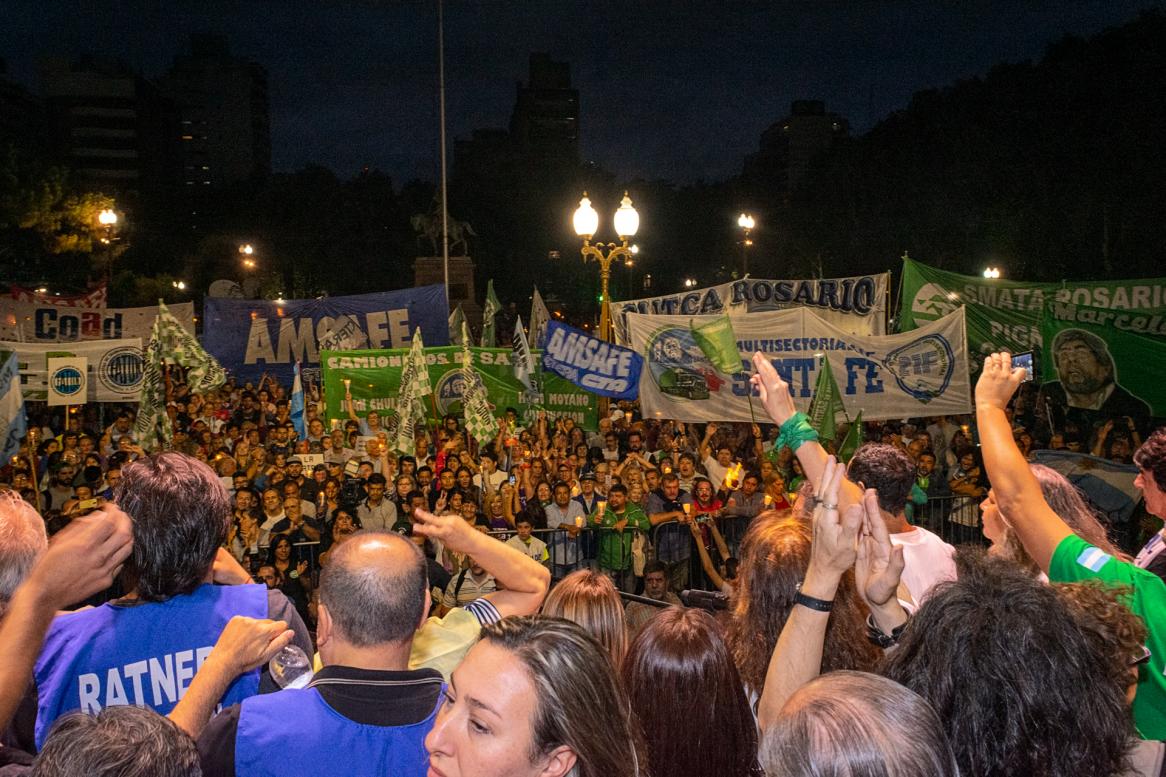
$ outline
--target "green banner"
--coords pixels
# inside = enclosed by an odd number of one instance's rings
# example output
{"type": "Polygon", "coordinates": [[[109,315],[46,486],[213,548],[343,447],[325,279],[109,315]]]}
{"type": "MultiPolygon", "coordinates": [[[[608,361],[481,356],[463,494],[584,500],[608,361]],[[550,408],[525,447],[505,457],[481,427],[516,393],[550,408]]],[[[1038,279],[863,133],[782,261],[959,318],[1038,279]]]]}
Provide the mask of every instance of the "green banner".
{"type": "Polygon", "coordinates": [[[1129,313],[1054,301],[1047,302],[1041,327],[1044,349],[1041,365],[1044,384],[1041,390],[1065,406],[1094,410],[1102,417],[1129,417],[1140,425],[1149,416],[1166,417],[1166,386],[1161,370],[1149,366],[1166,364],[1166,311],[1129,313]]]}
{"type": "Polygon", "coordinates": [[[963,275],[940,270],[905,257],[903,267],[900,307],[900,331],[907,332],[950,313],[961,305],[965,306],[968,345],[970,356],[969,367],[973,373],[981,369],[983,356],[994,351],[1007,350],[1014,353],[1041,349],[1041,317],[1046,301],[1053,300],[1111,311],[1149,311],[1166,306],[1166,278],[1088,282],[1028,283],[963,275]]]}
{"type": "MultiPolygon", "coordinates": [[[[487,390],[488,401],[494,406],[495,415],[500,416],[506,407],[515,407],[524,419],[528,413],[543,408],[550,417],[569,417],[586,430],[597,429],[597,397],[556,375],[542,372],[539,393],[529,394],[513,374],[511,349],[500,348],[470,348],[475,368],[487,390]]],[[[329,419],[343,419],[347,416],[343,404],[345,392],[344,380],[350,380],[355,413],[363,417],[371,409],[386,415],[393,411],[409,349],[379,349],[375,350],[321,351],[321,363],[329,419]]],[[[462,391],[464,382],[461,370],[462,357],[460,346],[423,349],[434,394],[422,401],[429,422],[434,422],[446,412],[462,416],[462,391]]]]}

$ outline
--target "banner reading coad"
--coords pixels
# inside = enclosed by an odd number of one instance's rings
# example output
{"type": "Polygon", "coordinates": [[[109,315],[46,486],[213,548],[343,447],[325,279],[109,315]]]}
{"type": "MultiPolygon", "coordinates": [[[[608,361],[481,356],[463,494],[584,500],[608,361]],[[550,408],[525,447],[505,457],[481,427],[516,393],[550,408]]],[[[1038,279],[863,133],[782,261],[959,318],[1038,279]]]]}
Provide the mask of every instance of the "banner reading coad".
{"type": "MultiPolygon", "coordinates": [[[[328,419],[346,419],[343,403],[345,391],[344,379],[349,379],[355,412],[362,417],[374,409],[383,416],[393,412],[409,349],[377,350],[323,351],[321,355],[323,379],[326,392],[328,419]]],[[[501,416],[507,407],[515,407],[522,417],[529,409],[542,408],[553,417],[569,417],[588,431],[597,428],[597,397],[556,375],[544,373],[541,380],[542,394],[529,394],[513,374],[512,351],[508,349],[470,348],[476,369],[485,386],[496,416],[501,416]]],[[[461,414],[463,384],[461,347],[424,348],[424,353],[434,396],[422,402],[428,419],[433,422],[446,413],[461,414]]]]}
{"type": "MultiPolygon", "coordinates": [[[[21,342],[70,342],[132,338],[148,339],[158,310],[157,306],[130,308],[104,308],[66,307],[50,304],[0,299],[0,339],[21,342]]],[[[195,334],[193,302],[169,304],[170,311],[186,330],[195,334]]]]}
{"type": "MultiPolygon", "coordinates": [[[[959,310],[916,331],[901,335],[867,336],[852,335],[807,310],[799,309],[731,317],[741,361],[740,371],[730,376],[717,371],[692,338],[690,323],[700,323],[708,317],[627,315],[633,346],[646,360],[640,383],[640,401],[645,416],[697,422],[726,420],[750,421],[749,382],[752,352],[763,352],[790,386],[795,403],[803,412],[810,406],[821,357],[828,359],[847,412],[852,418],[861,410],[866,420],[971,412],[963,313],[959,310]]],[[[753,413],[763,413],[755,401],[753,413]]]]}
{"type": "Polygon", "coordinates": [[[206,297],[203,347],[239,380],[257,381],[266,371],[288,386],[293,381],[293,363],[298,360],[306,367],[318,366],[321,340],[336,332],[349,331],[353,340],[366,347],[379,348],[408,347],[414,329],[420,327],[426,344],[447,345],[449,340],[446,312],[448,308],[443,284],[436,284],[405,290],[304,300],[267,301],[206,297]]]}

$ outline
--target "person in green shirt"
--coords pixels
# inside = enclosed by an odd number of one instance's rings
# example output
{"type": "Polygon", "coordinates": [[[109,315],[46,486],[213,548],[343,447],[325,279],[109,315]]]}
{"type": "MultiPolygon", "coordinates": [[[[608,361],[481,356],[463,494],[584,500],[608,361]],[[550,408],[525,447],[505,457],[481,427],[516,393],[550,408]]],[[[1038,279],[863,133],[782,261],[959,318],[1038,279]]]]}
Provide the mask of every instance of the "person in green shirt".
{"type": "Polygon", "coordinates": [[[1130,589],[1124,600],[1127,606],[1146,623],[1150,661],[1140,666],[1133,706],[1134,725],[1143,739],[1166,740],[1166,583],[1154,574],[1116,558],[1080,538],[1046,502],[1038,482],[1016,444],[1004,408],[1025,377],[1025,368],[1012,369],[1010,353],[996,353],[987,357],[975,391],[977,417],[985,467],[993,486],[993,495],[1001,514],[1011,518],[1012,527],[1033,560],[1046,572],[1051,582],[1070,582],[1093,579],[1130,589]]]}
{"type": "Polygon", "coordinates": [[[637,530],[644,532],[650,531],[650,522],[641,508],[627,499],[628,489],[621,484],[615,484],[609,489],[607,502],[599,501],[589,517],[589,525],[598,530],[600,534],[599,565],[601,570],[609,576],[621,591],[633,593],[635,583],[632,554],[632,542],[637,530]]]}

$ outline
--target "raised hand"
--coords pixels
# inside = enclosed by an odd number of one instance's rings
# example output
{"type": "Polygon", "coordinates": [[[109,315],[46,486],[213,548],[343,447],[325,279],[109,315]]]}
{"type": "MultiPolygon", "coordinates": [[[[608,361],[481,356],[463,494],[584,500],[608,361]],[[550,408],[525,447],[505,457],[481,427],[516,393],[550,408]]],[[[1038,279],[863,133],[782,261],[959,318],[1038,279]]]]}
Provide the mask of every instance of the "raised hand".
{"type": "MultiPolygon", "coordinates": [[[[809,569],[814,573],[824,573],[836,581],[855,564],[858,535],[862,522],[862,514],[850,508],[840,517],[838,501],[841,483],[845,475],[845,468],[831,455],[827,461],[818,498],[818,502],[813,515],[813,537],[809,569]]],[[[808,571],[807,579],[812,575],[808,571]]]]}
{"type": "Polygon", "coordinates": [[[1020,367],[1013,369],[1011,365],[1011,355],[1007,352],[992,353],[985,358],[984,365],[975,389],[975,399],[977,406],[1004,409],[1026,375],[1025,369],[1020,367]]]}
{"type": "Polygon", "coordinates": [[[859,542],[856,566],[856,583],[861,596],[872,611],[885,606],[893,599],[898,589],[904,566],[903,547],[891,544],[888,531],[879,509],[876,492],[872,489],[867,489],[864,494],[862,506],[851,507],[862,516],[862,536],[859,542]]]}
{"type": "Polygon", "coordinates": [[[280,650],[291,642],[295,635],[286,622],[237,616],[231,618],[216,642],[209,657],[223,662],[236,676],[265,664],[280,650]]]}
{"type": "Polygon", "coordinates": [[[36,587],[46,605],[58,610],[81,601],[110,587],[133,548],[133,530],[131,518],[114,504],[107,504],[87,515],[73,519],[67,527],[54,536],[47,550],[34,567],[27,581],[36,587]]]}
{"type": "Polygon", "coordinates": [[[753,361],[756,372],[750,379],[751,384],[758,388],[761,401],[771,419],[780,426],[797,412],[788,385],[777,372],[770,361],[759,352],[754,352],[753,361]]]}

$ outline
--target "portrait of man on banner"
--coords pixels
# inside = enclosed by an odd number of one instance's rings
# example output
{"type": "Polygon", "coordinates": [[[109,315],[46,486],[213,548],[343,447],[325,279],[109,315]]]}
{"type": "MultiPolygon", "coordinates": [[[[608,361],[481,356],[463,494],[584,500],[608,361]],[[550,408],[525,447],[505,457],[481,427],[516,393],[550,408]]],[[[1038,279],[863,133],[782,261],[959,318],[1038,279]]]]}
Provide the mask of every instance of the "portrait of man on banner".
{"type": "Polygon", "coordinates": [[[1054,416],[1051,423],[1060,427],[1064,421],[1076,422],[1084,434],[1092,434],[1093,427],[1109,419],[1128,417],[1140,430],[1145,428],[1152,413],[1147,402],[1131,393],[1119,384],[1115,361],[1106,343],[1101,337],[1082,329],[1064,329],[1055,336],[1048,350],[1058,379],[1042,385],[1038,405],[1044,413],[1054,416]]]}

